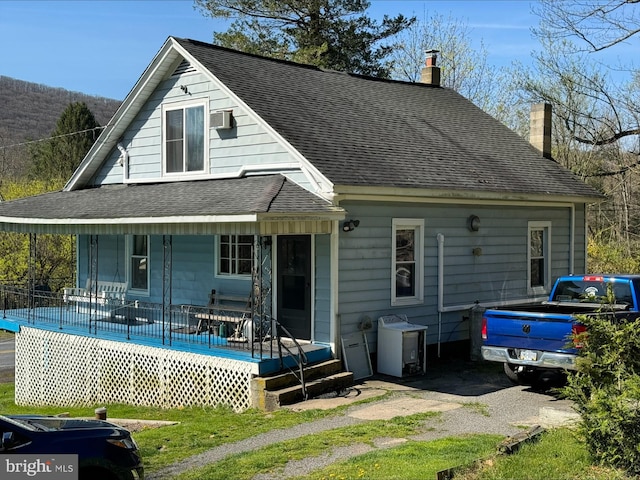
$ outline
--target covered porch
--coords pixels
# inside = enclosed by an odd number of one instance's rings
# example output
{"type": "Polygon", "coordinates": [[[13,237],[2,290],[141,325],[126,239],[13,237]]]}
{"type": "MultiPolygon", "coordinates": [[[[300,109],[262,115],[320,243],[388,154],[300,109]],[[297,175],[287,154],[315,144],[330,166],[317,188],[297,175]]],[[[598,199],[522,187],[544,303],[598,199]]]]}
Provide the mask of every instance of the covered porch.
{"type": "Polygon", "coordinates": [[[0,300],[2,307],[1,329],[18,333],[22,327],[39,329],[72,335],[125,343],[238,360],[251,364],[251,372],[255,375],[268,375],[287,368],[297,368],[301,361],[312,363],[329,359],[332,355],[330,345],[295,339],[275,318],[261,322],[240,316],[234,318],[227,312],[213,309],[207,306],[181,305],[170,305],[166,311],[162,305],[135,301],[120,300],[93,304],[68,298],[65,294],[4,285],[0,285],[0,300]],[[226,335],[220,327],[225,324],[231,325],[226,335]]]}
{"type": "Polygon", "coordinates": [[[0,228],[6,232],[29,233],[30,266],[34,265],[39,235],[70,235],[75,238],[76,280],[56,292],[38,283],[30,268],[27,285],[0,286],[3,315],[0,328],[16,331],[16,400],[30,403],[41,397],[49,403],[61,405],[89,400],[146,404],[150,385],[170,396],[151,403],[171,406],[186,399],[175,387],[189,377],[195,397],[186,404],[228,404],[239,411],[251,405],[251,378],[333,357],[336,350],[335,308],[330,301],[317,308],[313,291],[317,286],[314,270],[317,241],[323,254],[328,256],[343,212],[276,175],[241,179],[143,185],[117,185],[71,192],[58,192],[0,204],[0,228]],[[212,290],[219,296],[245,298],[244,306],[213,302],[212,290]],[[105,398],[104,393],[119,390],[106,386],[124,382],[131,395],[105,398]],[[245,254],[231,253],[223,248],[237,248],[241,238],[245,240],[245,254]],[[82,392],[82,384],[93,385],[91,394],[82,392]],[[297,266],[304,259],[306,266],[302,277],[297,266]],[[39,393],[43,384],[50,385],[44,397],[39,393]],[[308,245],[304,253],[291,246],[308,245]],[[296,292],[302,293],[308,301],[299,301],[296,292]],[[238,199],[238,191],[253,192],[238,199]],[[297,331],[300,320],[309,326],[297,331]],[[53,386],[49,378],[62,380],[53,386]],[[166,202],[179,196],[180,202],[166,202]],[[194,215],[193,204],[200,204],[194,215]],[[181,373],[170,374],[176,367],[181,373]]]}

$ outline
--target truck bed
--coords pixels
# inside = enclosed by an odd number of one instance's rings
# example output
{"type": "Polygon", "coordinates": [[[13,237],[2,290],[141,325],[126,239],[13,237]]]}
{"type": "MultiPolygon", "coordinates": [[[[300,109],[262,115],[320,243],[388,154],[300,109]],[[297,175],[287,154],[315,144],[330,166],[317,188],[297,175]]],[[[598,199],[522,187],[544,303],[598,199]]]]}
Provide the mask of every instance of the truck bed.
{"type": "Polygon", "coordinates": [[[485,312],[485,320],[489,326],[485,345],[514,348],[542,350],[555,352],[565,350],[570,339],[574,320],[574,312],[563,314],[551,311],[539,305],[535,309],[521,310],[522,314],[518,314],[519,310],[492,310],[485,312]]]}
{"type": "Polygon", "coordinates": [[[486,360],[495,361],[518,367],[511,372],[515,374],[526,372],[521,368],[562,368],[571,369],[575,368],[575,358],[577,351],[571,341],[574,330],[580,331],[585,329],[580,323],[580,316],[607,315],[619,319],[639,316],[637,301],[640,294],[640,276],[629,276],[586,275],[581,277],[573,276],[560,277],[553,288],[548,301],[536,304],[526,303],[495,309],[489,309],[484,312],[482,326],[483,347],[482,354],[486,360]]]}

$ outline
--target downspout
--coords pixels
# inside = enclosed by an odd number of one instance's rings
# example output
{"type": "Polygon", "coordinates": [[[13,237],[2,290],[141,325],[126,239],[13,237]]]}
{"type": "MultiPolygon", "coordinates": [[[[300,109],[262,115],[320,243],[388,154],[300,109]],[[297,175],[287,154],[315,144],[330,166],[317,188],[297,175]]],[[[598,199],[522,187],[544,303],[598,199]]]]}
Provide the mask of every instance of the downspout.
{"type": "MultiPolygon", "coordinates": [[[[570,249],[569,256],[570,254],[569,262],[569,266],[570,274],[575,274],[575,237],[576,219],[575,204],[571,204],[570,209],[570,249]]],[[[585,225],[586,223],[586,208],[585,210],[585,225]]],[[[586,234],[585,236],[585,249],[586,247],[586,234]]],[[[585,264],[587,258],[585,255],[585,264]]]]}
{"type": "Polygon", "coordinates": [[[445,238],[443,234],[439,233],[437,234],[438,250],[438,289],[437,293],[438,313],[438,332],[437,355],[440,359],[441,349],[442,313],[444,308],[444,240],[445,238]]]}
{"type": "Polygon", "coordinates": [[[330,273],[331,292],[330,313],[331,324],[330,327],[330,338],[332,351],[337,358],[341,358],[341,346],[340,341],[342,324],[339,306],[339,277],[340,273],[339,266],[339,257],[340,253],[339,244],[339,240],[340,222],[335,219],[332,223],[332,228],[330,238],[330,273]]]}
{"type": "Polygon", "coordinates": [[[121,153],[119,160],[119,164],[123,167],[123,180],[125,183],[128,179],[129,154],[124,146],[118,142],[117,147],[121,153]]]}

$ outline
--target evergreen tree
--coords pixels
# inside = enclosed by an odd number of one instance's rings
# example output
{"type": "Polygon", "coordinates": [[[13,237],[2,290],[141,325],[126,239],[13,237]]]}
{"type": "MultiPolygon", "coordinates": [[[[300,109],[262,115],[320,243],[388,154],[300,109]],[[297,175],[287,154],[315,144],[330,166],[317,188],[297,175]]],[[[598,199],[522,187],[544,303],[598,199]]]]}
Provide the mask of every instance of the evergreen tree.
{"type": "Polygon", "coordinates": [[[92,113],[84,102],[70,103],[61,115],[49,140],[35,144],[31,150],[33,161],[30,173],[31,178],[44,180],[67,179],[71,176],[95,141],[100,131],[100,127],[92,113]]]}
{"type": "Polygon", "coordinates": [[[194,0],[204,14],[216,18],[235,19],[228,31],[214,34],[214,43],[250,53],[315,65],[324,68],[385,78],[389,78],[392,64],[388,58],[395,45],[381,44],[411,25],[416,20],[399,15],[392,18],[385,15],[381,24],[364,14],[371,3],[364,0],[194,0]]]}

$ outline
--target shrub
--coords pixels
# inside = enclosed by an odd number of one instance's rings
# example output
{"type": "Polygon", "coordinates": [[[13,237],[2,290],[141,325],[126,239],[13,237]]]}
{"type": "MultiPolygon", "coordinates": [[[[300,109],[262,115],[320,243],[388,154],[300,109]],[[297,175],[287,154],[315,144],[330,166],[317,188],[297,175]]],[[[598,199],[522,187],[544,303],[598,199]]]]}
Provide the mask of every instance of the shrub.
{"type": "Polygon", "coordinates": [[[586,332],[578,335],[575,341],[583,345],[577,361],[577,372],[569,377],[567,385],[564,389],[565,395],[576,403],[576,408],[581,415],[579,426],[586,441],[588,450],[596,462],[603,465],[621,468],[634,475],[640,475],[640,354],[640,319],[617,321],[613,315],[600,314],[592,317],[583,316],[578,319],[588,328],[586,332]]]}
{"type": "Polygon", "coordinates": [[[636,253],[638,245],[605,239],[600,236],[596,236],[589,240],[587,249],[589,270],[590,273],[636,273],[640,272],[640,259],[636,253]]]}

